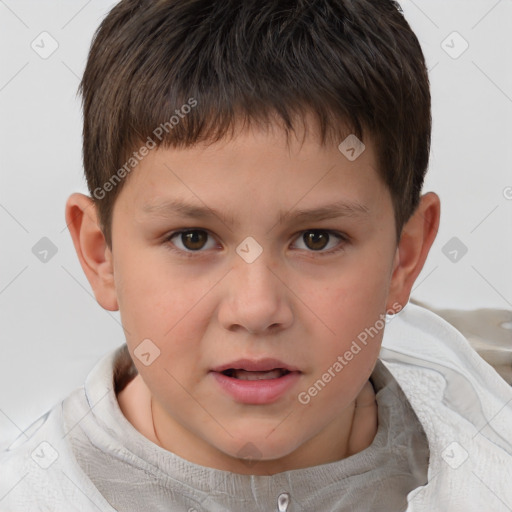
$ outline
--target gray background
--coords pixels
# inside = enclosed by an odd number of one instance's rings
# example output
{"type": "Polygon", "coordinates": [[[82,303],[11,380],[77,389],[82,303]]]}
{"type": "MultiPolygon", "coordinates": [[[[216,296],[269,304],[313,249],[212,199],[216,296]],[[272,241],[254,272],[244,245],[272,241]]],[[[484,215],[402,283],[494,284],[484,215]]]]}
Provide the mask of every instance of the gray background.
{"type": "MultiPolygon", "coordinates": [[[[64,218],[64,204],[70,192],[87,192],[81,166],[81,111],[76,92],[94,30],[114,3],[101,0],[22,1],[0,0],[0,174],[0,227],[1,231],[0,318],[2,330],[0,368],[0,446],[7,444],[39,416],[81,383],[100,356],[124,341],[118,313],[106,312],[96,303],[74,251],[64,218]],[[44,262],[37,258],[32,249],[46,236],[58,251],[44,262]],[[50,55],[39,55],[52,49],[52,44],[59,47],[50,55]]],[[[512,0],[457,0],[403,1],[402,7],[424,50],[431,76],[434,121],[431,163],[424,191],[435,190],[443,201],[440,231],[425,266],[413,289],[412,297],[439,308],[473,309],[482,307],[512,309],[512,66],[509,55],[512,49],[512,0]]]]}

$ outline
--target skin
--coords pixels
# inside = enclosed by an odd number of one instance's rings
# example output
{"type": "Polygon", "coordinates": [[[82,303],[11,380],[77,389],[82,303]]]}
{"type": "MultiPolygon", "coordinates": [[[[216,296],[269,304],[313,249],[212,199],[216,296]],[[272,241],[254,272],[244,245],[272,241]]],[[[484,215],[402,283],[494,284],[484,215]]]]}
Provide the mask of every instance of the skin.
{"type": "Polygon", "coordinates": [[[312,131],[302,143],[292,136],[288,148],[284,132],[276,125],[269,129],[251,127],[238,131],[234,138],[182,149],[160,148],[152,150],[129,176],[114,205],[112,224],[112,250],[106,245],[91,198],[82,194],[72,194],[66,204],[66,218],[80,262],[101,307],[111,311],[119,309],[129,349],[139,373],[118,396],[121,411],[139,432],[153,442],[196,464],[238,473],[265,475],[333,462],[363,450],[371,444],[377,430],[377,410],[374,391],[368,379],[379,355],[383,329],[305,406],[297,400],[298,394],[309,389],[347,350],[363,329],[373,326],[388,309],[406,306],[413,283],[421,270],[439,228],[440,198],[431,192],[422,196],[419,208],[404,227],[397,247],[391,196],[375,170],[377,166],[372,140],[365,140],[366,150],[352,163],[333,145],[321,146],[312,131]],[[295,387],[275,403],[263,405],[241,404],[222,391],[209,372],[211,368],[240,358],[274,357],[303,371],[295,387]],[[358,202],[367,207],[365,215],[316,220],[286,220],[279,213],[317,207],[339,200],[358,202]],[[172,212],[149,215],[142,206],[174,197],[216,210],[229,219],[224,222],[214,214],[202,219],[183,218],[172,212]],[[160,356],[146,367],[133,353],[143,339],[150,339],[160,349],[160,356]],[[254,238],[264,250],[256,260],[248,264],[235,250],[248,235],[254,238]],[[174,232],[187,229],[203,230],[194,245],[179,236],[165,240],[174,232]],[[238,452],[250,442],[256,461],[249,465],[238,452]],[[320,230],[320,239],[308,245],[301,236],[313,229],[320,230]],[[348,241],[340,240],[331,232],[348,235],[348,241]]]}

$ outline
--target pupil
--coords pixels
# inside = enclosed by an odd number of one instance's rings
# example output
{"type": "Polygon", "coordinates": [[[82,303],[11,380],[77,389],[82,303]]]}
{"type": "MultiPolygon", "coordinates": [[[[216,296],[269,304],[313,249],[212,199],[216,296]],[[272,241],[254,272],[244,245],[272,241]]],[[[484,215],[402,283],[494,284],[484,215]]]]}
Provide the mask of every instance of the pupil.
{"type": "Polygon", "coordinates": [[[307,246],[315,250],[323,249],[327,244],[327,237],[325,232],[314,232],[312,231],[304,234],[303,238],[307,246]],[[324,241],[318,247],[318,240],[323,237],[324,241]]]}
{"type": "Polygon", "coordinates": [[[182,240],[184,244],[187,248],[192,250],[196,249],[200,249],[204,244],[204,232],[200,231],[190,231],[192,232],[182,233],[182,240]],[[200,238],[203,238],[202,243],[201,242],[200,238]],[[198,246],[195,244],[199,244],[198,246]]]}

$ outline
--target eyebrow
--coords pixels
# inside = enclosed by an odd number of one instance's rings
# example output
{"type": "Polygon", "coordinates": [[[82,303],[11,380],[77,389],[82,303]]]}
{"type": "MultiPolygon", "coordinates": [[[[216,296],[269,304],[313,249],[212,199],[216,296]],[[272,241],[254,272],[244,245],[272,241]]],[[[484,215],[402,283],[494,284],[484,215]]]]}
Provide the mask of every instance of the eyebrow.
{"type": "MultiPolygon", "coordinates": [[[[318,221],[328,219],[343,217],[363,217],[369,213],[368,207],[356,201],[341,200],[336,202],[324,205],[320,207],[307,209],[297,209],[286,212],[280,210],[279,215],[280,222],[284,222],[294,220],[298,222],[305,221],[318,221]]],[[[160,217],[168,217],[177,216],[198,219],[207,219],[213,216],[217,217],[225,224],[235,225],[235,215],[226,216],[217,210],[204,206],[196,205],[188,203],[180,199],[170,199],[156,203],[148,203],[143,205],[142,211],[149,216],[160,217]]]]}

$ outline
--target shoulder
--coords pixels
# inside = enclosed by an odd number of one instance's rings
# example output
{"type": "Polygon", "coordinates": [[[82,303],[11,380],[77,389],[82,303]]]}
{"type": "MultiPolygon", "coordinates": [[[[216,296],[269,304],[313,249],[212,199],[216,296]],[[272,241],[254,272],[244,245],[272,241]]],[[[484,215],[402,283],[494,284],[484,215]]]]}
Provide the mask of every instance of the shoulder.
{"type": "Polygon", "coordinates": [[[509,484],[512,477],[512,389],[489,364],[482,359],[460,332],[436,314],[410,302],[403,311],[390,319],[386,326],[380,357],[399,383],[417,415],[427,435],[430,450],[429,483],[410,510],[429,510],[428,507],[443,500],[454,507],[468,505],[471,511],[478,504],[485,509],[497,500],[497,495],[506,502],[512,503],[512,490],[509,484]]]}
{"type": "MultiPolygon", "coordinates": [[[[498,399],[502,405],[512,398],[512,389],[487,362],[482,359],[460,332],[438,315],[420,306],[409,303],[404,310],[389,320],[386,326],[382,345],[381,358],[388,366],[394,368],[394,372],[400,374],[411,372],[426,375],[428,381],[433,380],[443,381],[448,388],[446,391],[462,399],[461,388],[454,389],[453,383],[466,388],[471,387],[477,396],[492,396],[498,399]]],[[[414,388],[414,382],[406,382],[407,387],[414,388]]]]}
{"type": "MultiPolygon", "coordinates": [[[[108,512],[114,512],[79,466],[74,456],[64,428],[62,401],[39,418],[6,449],[0,453],[0,511],[46,511],[65,510],[70,512],[88,510],[93,503],[96,509],[108,512]]],[[[79,388],[69,395],[66,400],[76,400],[83,392],[83,388],[79,388]]]]}
{"type": "MultiPolygon", "coordinates": [[[[460,332],[436,314],[422,307],[409,303],[403,311],[391,319],[386,327],[380,357],[396,378],[409,399],[417,406],[424,405],[430,407],[446,407],[475,427],[481,428],[499,413],[512,420],[512,389],[487,362],[482,359],[460,332]]],[[[501,435],[512,445],[512,431],[510,427],[505,428],[496,421],[492,424],[499,430],[501,435]]]]}

